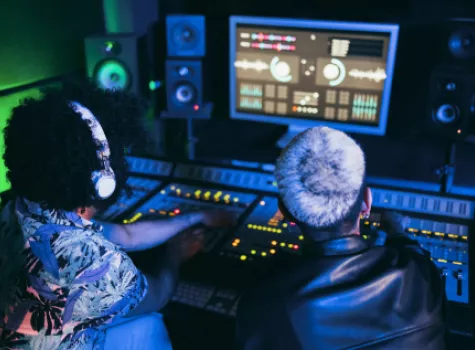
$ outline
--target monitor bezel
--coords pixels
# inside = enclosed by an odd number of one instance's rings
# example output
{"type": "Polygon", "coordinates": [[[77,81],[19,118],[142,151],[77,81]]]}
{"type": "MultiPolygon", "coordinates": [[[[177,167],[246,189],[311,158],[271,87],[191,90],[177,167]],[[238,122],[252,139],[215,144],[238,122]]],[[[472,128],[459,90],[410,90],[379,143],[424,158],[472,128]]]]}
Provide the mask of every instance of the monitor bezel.
{"type": "Polygon", "coordinates": [[[316,126],[326,126],[347,132],[379,136],[385,135],[387,127],[394,69],[396,57],[399,32],[399,24],[393,24],[329,21],[261,17],[239,16],[231,16],[229,22],[230,44],[230,56],[229,60],[230,68],[229,72],[230,96],[230,118],[235,119],[279,124],[283,124],[296,129],[304,129],[316,126]],[[234,65],[237,53],[236,46],[237,25],[248,25],[278,27],[285,27],[303,29],[354,31],[374,33],[389,33],[389,38],[388,55],[386,69],[387,79],[385,80],[380,111],[380,120],[378,125],[373,126],[341,123],[318,120],[301,119],[290,117],[265,115],[239,112],[236,107],[236,69],[234,65]]]}

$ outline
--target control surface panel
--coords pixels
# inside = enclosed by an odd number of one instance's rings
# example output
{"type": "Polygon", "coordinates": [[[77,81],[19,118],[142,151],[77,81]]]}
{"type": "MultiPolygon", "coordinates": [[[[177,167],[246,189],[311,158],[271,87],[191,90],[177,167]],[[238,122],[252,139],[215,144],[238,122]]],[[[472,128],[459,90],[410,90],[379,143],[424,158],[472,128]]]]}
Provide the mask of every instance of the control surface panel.
{"type": "MultiPolygon", "coordinates": [[[[300,255],[304,237],[296,225],[284,219],[278,208],[277,189],[274,178],[270,173],[221,167],[203,166],[192,164],[173,164],[168,162],[154,161],[141,158],[128,158],[134,160],[131,167],[135,175],[130,178],[129,183],[133,189],[133,197],[122,198],[102,214],[103,218],[113,220],[121,217],[124,223],[131,223],[149,216],[172,217],[186,213],[206,209],[227,209],[235,211],[240,217],[239,226],[232,230],[224,231],[220,230],[206,235],[205,252],[219,259],[229,260],[240,266],[254,266],[248,264],[264,261],[269,264],[275,256],[300,255]],[[161,180],[164,176],[169,176],[169,182],[159,191],[161,180]],[[132,213],[124,218],[126,212],[132,213]]],[[[468,247],[470,223],[475,214],[475,202],[460,198],[439,196],[435,193],[418,193],[401,189],[373,188],[373,212],[369,218],[361,221],[363,237],[370,239],[372,230],[380,226],[380,213],[385,210],[397,210],[411,218],[406,232],[426,249],[437,266],[445,283],[448,300],[467,305],[469,301],[469,262],[468,247]]],[[[197,279],[181,281],[173,301],[200,308],[219,314],[234,316],[240,293],[225,286],[201,281],[197,279]]]]}
{"type": "Polygon", "coordinates": [[[259,258],[266,258],[283,253],[300,254],[300,245],[304,239],[298,227],[292,222],[286,221],[278,208],[278,201],[276,197],[263,197],[252,212],[246,219],[243,225],[238,228],[233,236],[227,241],[222,249],[222,254],[238,257],[241,261],[252,260],[259,258]]]}
{"type": "MultiPolygon", "coordinates": [[[[148,216],[148,217],[157,215],[163,217],[173,217],[187,213],[210,209],[225,209],[235,211],[240,215],[257,199],[256,195],[232,191],[207,188],[207,187],[189,185],[176,183],[171,183],[142,205],[129,217],[123,220],[123,224],[129,224],[148,216]]],[[[205,251],[211,250],[214,246],[223,236],[225,230],[214,230],[213,234],[209,233],[205,235],[205,251]]]]}
{"type": "Polygon", "coordinates": [[[147,196],[159,188],[161,182],[157,180],[137,177],[132,176],[128,178],[127,184],[131,189],[131,195],[129,196],[125,193],[120,196],[118,201],[114,204],[109,207],[103,212],[99,215],[100,219],[110,221],[115,219],[129,209],[135,206],[139,202],[147,196]]]}

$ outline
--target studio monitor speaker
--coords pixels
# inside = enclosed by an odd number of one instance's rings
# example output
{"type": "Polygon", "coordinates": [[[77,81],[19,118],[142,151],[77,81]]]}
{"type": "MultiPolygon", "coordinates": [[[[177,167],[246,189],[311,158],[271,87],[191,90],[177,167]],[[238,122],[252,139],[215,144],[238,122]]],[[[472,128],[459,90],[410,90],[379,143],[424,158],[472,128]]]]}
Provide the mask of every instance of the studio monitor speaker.
{"type": "Polygon", "coordinates": [[[146,92],[148,63],[146,52],[145,38],[132,34],[109,34],[107,35],[90,36],[85,39],[85,44],[86,64],[88,77],[92,78],[101,88],[108,89],[115,89],[131,91],[138,94],[146,92]]]}
{"type": "Polygon", "coordinates": [[[166,63],[166,89],[168,113],[180,117],[186,117],[186,114],[192,113],[199,109],[202,104],[204,99],[203,92],[203,66],[201,60],[168,60],[166,63]]]}
{"type": "Polygon", "coordinates": [[[475,95],[475,74],[464,71],[443,68],[439,68],[432,73],[430,81],[430,85],[428,107],[426,114],[426,128],[430,134],[436,135],[448,139],[462,139],[475,133],[474,123],[475,109],[474,101],[475,95]]]}
{"type": "Polygon", "coordinates": [[[189,15],[169,15],[166,19],[166,28],[167,48],[168,56],[173,57],[204,57],[206,53],[205,16],[189,15]]]}

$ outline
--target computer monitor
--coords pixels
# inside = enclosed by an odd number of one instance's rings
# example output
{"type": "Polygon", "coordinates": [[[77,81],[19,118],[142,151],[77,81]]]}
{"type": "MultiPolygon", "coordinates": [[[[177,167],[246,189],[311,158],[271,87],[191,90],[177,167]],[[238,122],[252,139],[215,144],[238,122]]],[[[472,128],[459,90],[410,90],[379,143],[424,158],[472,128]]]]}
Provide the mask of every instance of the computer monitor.
{"type": "Polygon", "coordinates": [[[384,135],[386,131],[399,27],[398,25],[281,19],[250,17],[230,17],[230,114],[231,118],[289,125],[290,136],[307,128],[319,125],[325,125],[348,132],[376,135],[384,135]]]}

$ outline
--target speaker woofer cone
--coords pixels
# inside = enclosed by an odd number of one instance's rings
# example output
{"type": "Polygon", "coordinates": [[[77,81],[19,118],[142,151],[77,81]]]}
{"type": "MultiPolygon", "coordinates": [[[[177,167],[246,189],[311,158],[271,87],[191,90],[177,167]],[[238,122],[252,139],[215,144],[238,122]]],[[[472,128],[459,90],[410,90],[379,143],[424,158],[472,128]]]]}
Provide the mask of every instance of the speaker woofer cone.
{"type": "Polygon", "coordinates": [[[98,63],[95,69],[94,75],[94,79],[98,86],[104,89],[126,90],[130,87],[131,81],[131,76],[126,66],[121,62],[117,60],[107,59],[109,60],[104,60],[98,63]]]}
{"type": "Polygon", "coordinates": [[[455,123],[459,118],[460,114],[458,106],[450,104],[445,104],[438,106],[434,111],[434,120],[439,123],[445,125],[449,125],[455,123]]]}
{"type": "Polygon", "coordinates": [[[180,84],[176,87],[174,96],[176,101],[181,104],[186,105],[193,103],[196,97],[196,90],[194,86],[190,84],[186,83],[181,83],[183,84],[180,84]]]}

